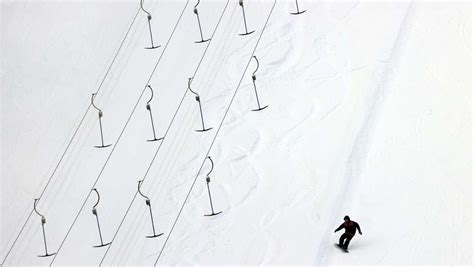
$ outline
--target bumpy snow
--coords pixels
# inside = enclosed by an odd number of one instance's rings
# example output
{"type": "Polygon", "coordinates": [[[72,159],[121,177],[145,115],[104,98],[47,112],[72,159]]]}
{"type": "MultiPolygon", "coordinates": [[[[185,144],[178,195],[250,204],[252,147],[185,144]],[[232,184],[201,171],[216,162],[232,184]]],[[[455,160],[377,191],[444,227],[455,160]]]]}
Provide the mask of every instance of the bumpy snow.
{"type": "Polygon", "coordinates": [[[147,18],[138,1],[1,1],[2,98],[1,139],[1,219],[0,258],[4,265],[52,265],[251,264],[472,264],[472,164],[471,147],[472,41],[471,2],[347,2],[299,1],[299,9],[308,11],[297,16],[289,14],[296,10],[295,1],[244,1],[249,35],[239,36],[245,31],[241,9],[236,0],[202,1],[198,7],[204,38],[212,38],[211,42],[201,43],[194,7],[197,1],[144,1],[144,8],[151,12],[154,42],[162,46],[156,50],[143,49],[150,44],[147,18]],[[333,247],[340,233],[333,233],[346,213],[361,225],[363,235],[354,236],[348,255],[333,247]],[[41,218],[33,210],[33,200],[41,196],[36,209],[45,216],[48,251],[57,255],[44,258],[36,257],[44,252],[41,218]],[[207,154],[215,161],[210,184],[214,208],[222,214],[207,218],[210,208],[205,178],[211,167],[207,154]],[[113,145],[99,150],[100,134],[97,111],[90,105],[91,94],[100,88],[94,103],[101,109],[105,143],[113,145]],[[101,199],[97,207],[104,242],[114,241],[109,247],[92,248],[100,243],[93,207],[97,200],[93,187],[100,192],[101,199]],[[153,233],[146,199],[137,193],[138,181],[144,179],[140,190],[150,198],[156,230],[164,235],[151,239],[144,237],[153,233]],[[148,84],[155,90],[151,104],[157,138],[166,134],[164,141],[146,142],[154,137],[146,104],[151,95],[148,84]],[[191,88],[200,95],[205,125],[214,129],[203,133],[194,131],[202,127],[198,104],[187,86],[192,76],[191,88]],[[263,111],[250,111],[257,107],[252,78],[256,65],[253,54],[261,63],[256,73],[256,84],[263,111]]]}

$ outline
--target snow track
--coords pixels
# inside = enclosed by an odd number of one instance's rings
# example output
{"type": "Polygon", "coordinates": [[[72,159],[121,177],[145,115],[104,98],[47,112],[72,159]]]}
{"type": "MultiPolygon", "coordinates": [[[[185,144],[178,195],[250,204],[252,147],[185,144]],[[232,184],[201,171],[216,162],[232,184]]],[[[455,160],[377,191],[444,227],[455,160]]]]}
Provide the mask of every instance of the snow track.
{"type": "Polygon", "coordinates": [[[2,2],[2,63],[2,164],[0,257],[3,265],[283,265],[472,264],[472,206],[472,182],[471,127],[472,56],[470,3],[298,1],[302,15],[290,15],[296,8],[294,0],[244,0],[247,29],[256,32],[245,36],[242,10],[237,0],[199,1],[198,9],[203,38],[212,40],[202,43],[197,18],[193,10],[198,1],[144,0],[144,9],[152,14],[151,29],[156,49],[144,49],[150,45],[148,14],[140,9],[140,0],[121,2],[2,2]],[[363,235],[354,237],[348,254],[342,254],[332,246],[340,235],[332,233],[346,213],[361,224],[363,235]],[[59,252],[54,257],[38,258],[44,249],[40,218],[31,210],[34,197],[41,197],[37,209],[45,215],[48,252],[59,252]],[[96,199],[93,187],[101,193],[97,211],[104,243],[113,242],[108,247],[94,248],[100,241],[95,217],[91,211],[96,199]],[[98,91],[94,104],[103,111],[102,127],[107,148],[95,148],[101,141],[97,110],[91,108],[91,93],[98,91]],[[203,216],[211,211],[205,177],[211,167],[206,157],[213,158],[210,187],[214,211],[223,213],[212,217],[203,216]],[[257,105],[251,74],[256,70],[255,54],[259,63],[255,84],[263,111],[252,111],[257,105]],[[152,123],[146,106],[151,96],[148,84],[153,88],[152,123]],[[147,238],[153,232],[147,197],[153,214],[153,228],[163,236],[147,238]],[[202,127],[200,107],[207,132],[195,132],[202,127]],[[165,138],[156,142],[146,142],[154,136],[165,138]],[[201,97],[199,106],[194,91],[201,97]]]}
{"type": "Polygon", "coordinates": [[[334,252],[331,239],[335,227],[344,215],[351,212],[351,203],[356,197],[358,190],[357,186],[361,177],[362,169],[369,165],[367,161],[367,155],[371,145],[371,135],[376,124],[380,113],[379,109],[383,103],[384,97],[387,93],[387,84],[392,80],[397,67],[400,51],[403,46],[406,39],[407,32],[411,26],[410,10],[412,3],[408,3],[402,20],[392,48],[391,48],[386,62],[375,70],[374,77],[374,84],[365,97],[363,117],[361,118],[361,122],[359,130],[357,130],[353,144],[345,164],[344,176],[339,184],[342,184],[342,188],[333,190],[333,192],[339,192],[332,201],[333,205],[327,206],[332,213],[339,215],[328,222],[325,237],[321,240],[315,264],[320,265],[328,264],[330,258],[334,252]]]}

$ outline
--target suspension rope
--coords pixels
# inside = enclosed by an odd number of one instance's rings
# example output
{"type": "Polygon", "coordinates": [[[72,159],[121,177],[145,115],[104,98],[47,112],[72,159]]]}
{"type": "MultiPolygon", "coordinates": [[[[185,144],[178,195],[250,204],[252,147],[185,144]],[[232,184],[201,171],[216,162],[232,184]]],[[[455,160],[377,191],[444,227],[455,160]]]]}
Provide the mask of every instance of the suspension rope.
{"type": "MultiPolygon", "coordinates": [[[[73,134],[69,140],[65,149],[61,155],[60,158],[48,179],[38,198],[40,200],[50,183],[53,177],[56,173],[70,147],[83,123],[91,107],[91,102],[88,106],[75,130],[74,130],[73,134]]],[[[123,45],[139,13],[139,9],[138,8],[127,30],[125,35],[121,41],[119,46],[100,83],[98,87],[95,92],[96,95],[100,90],[111,69],[114,64],[123,45]]],[[[31,209],[29,214],[26,219],[16,237],[0,265],[4,265],[4,264],[14,247],[20,236],[23,232],[25,227],[32,215],[35,210],[31,209]]]]}
{"type": "MultiPolygon", "coordinates": [[[[185,92],[177,109],[173,116],[171,121],[164,135],[164,139],[157,149],[146,171],[144,176],[143,181],[147,178],[148,173],[151,168],[156,157],[166,137],[181,106],[184,100],[186,95],[187,95],[188,89],[186,88],[185,92]]],[[[118,234],[138,194],[136,191],[122,219],[112,239],[112,243],[107,249],[99,264],[101,266],[104,260],[113,244],[113,242],[118,234]]],[[[194,78],[196,74],[199,69],[204,58],[213,39],[213,37],[216,32],[226,10],[228,6],[230,0],[228,0],[224,8],[211,36],[211,40],[207,45],[205,50],[196,68],[192,78],[194,78]]]]}
{"type": "MultiPolygon", "coordinates": [[[[45,210],[46,213],[54,204],[55,199],[56,199],[59,192],[61,192],[63,183],[65,182],[64,178],[61,182],[61,184],[52,197],[48,196],[49,206],[45,210]]],[[[80,146],[80,150],[71,162],[74,162],[78,159],[84,148],[84,146],[87,140],[84,140],[80,146]]],[[[129,39],[135,37],[137,33],[141,36],[145,30],[143,29],[140,31],[136,30],[132,30],[131,35],[130,33],[129,39]]],[[[127,51],[131,49],[135,49],[136,44],[134,47],[129,41],[124,47],[124,51],[127,51]]],[[[117,77],[121,77],[125,69],[122,68],[122,69],[114,75],[117,77]]],[[[68,177],[73,166],[71,166],[63,176],[68,177]]],[[[110,97],[110,91],[109,94],[104,96],[105,105],[110,97]]],[[[114,85],[109,85],[109,87],[116,87],[119,80],[115,79],[114,85]]],[[[88,133],[86,135],[87,139],[90,136],[93,129],[89,129],[88,133]]],[[[116,64],[119,64],[119,60],[123,61],[124,60],[123,56],[119,58],[116,64]]],[[[152,9],[153,12],[157,5],[156,2],[152,9]]],[[[129,60],[125,59],[126,63],[129,60]]],[[[135,28],[140,26],[136,25],[135,28]]],[[[77,143],[75,146],[78,147],[77,143]]],[[[128,58],[131,56],[129,54],[128,58]]],[[[67,159],[71,161],[68,157],[67,159]]]]}
{"type": "MultiPolygon", "coordinates": [[[[182,129],[188,129],[187,125],[188,126],[192,125],[194,117],[190,117],[187,122],[182,124],[177,131],[178,133],[182,133],[186,132],[186,135],[182,135],[178,138],[174,138],[177,136],[173,136],[174,139],[170,142],[175,143],[175,140],[179,145],[179,141],[176,141],[177,139],[184,138],[184,143],[186,143],[190,132],[181,130],[182,129]],[[186,124],[186,126],[183,125],[186,124]]],[[[131,241],[125,238],[130,235],[133,227],[129,227],[124,235],[122,231],[122,236],[125,236],[123,240],[119,243],[115,242],[115,251],[122,251],[122,249],[126,243],[130,243],[131,241]]],[[[138,225],[135,227],[131,236],[135,236],[138,230],[143,230],[145,226],[144,216],[141,217],[135,216],[131,224],[134,225],[138,220],[138,225]],[[141,229],[140,227],[141,224],[141,229]]],[[[179,148],[180,152],[176,152],[178,145],[170,145],[171,148],[166,152],[164,157],[167,158],[169,154],[175,155],[177,153],[181,153],[183,147],[179,148]]],[[[171,162],[169,162],[164,167],[164,161],[160,161],[158,169],[158,173],[161,169],[167,170],[171,162]]],[[[108,264],[114,265],[117,258],[117,254],[115,254],[112,259],[108,259],[108,264]]],[[[144,211],[146,206],[140,206],[137,214],[143,213],[145,215],[144,211]]],[[[126,253],[122,253],[118,252],[121,258],[117,261],[120,263],[125,256],[126,259],[126,253]]],[[[233,7],[231,14],[231,22],[235,14],[236,7],[233,7]]],[[[188,114],[189,112],[194,106],[190,104],[184,114],[188,114]]],[[[226,38],[224,42],[217,44],[226,47],[225,43],[230,39],[226,38]]],[[[156,195],[156,191],[154,194],[148,193],[149,195],[154,196],[161,195],[161,192],[156,195]]],[[[157,180],[153,179],[151,186],[152,187],[157,180]]],[[[227,33],[228,25],[227,25],[223,31],[227,33]]],[[[201,79],[198,87],[200,87],[203,82],[201,79]]],[[[167,178],[161,178],[157,181],[159,182],[163,179],[167,180],[167,178]]],[[[137,242],[138,238],[133,241],[134,245],[137,242]]],[[[175,166],[177,160],[171,165],[175,166]]],[[[208,66],[204,72],[206,72],[209,68],[208,66]]],[[[214,49],[209,52],[217,51],[214,49]]],[[[207,55],[206,53],[206,58],[212,54],[207,55]]],[[[214,68],[220,69],[218,66],[214,68]]],[[[213,57],[216,57],[215,52],[213,57]]],[[[130,246],[133,248],[135,245],[130,246]]],[[[207,85],[207,82],[203,83],[207,85]]],[[[222,66],[223,61],[221,61],[222,66]]],[[[208,95],[206,93],[204,96],[208,95]]],[[[167,140],[172,140],[168,138],[167,140]]],[[[170,175],[168,172],[168,177],[170,175]]]]}
{"type": "MultiPolygon", "coordinates": [[[[108,69],[107,72],[112,72],[112,64],[117,65],[123,58],[124,52],[120,56],[117,54],[121,51],[126,51],[130,48],[130,43],[125,41],[133,37],[137,32],[132,29],[134,24],[136,25],[136,23],[132,22],[125,36],[121,42],[119,50],[115,56],[114,61],[108,69]]],[[[60,183],[58,191],[50,198],[48,191],[48,198],[44,198],[44,201],[48,200],[49,206],[45,210],[46,213],[51,207],[54,203],[54,199],[56,199],[58,193],[62,187],[62,186],[67,179],[57,180],[52,181],[51,184],[54,185],[58,182],[60,183]]],[[[63,166],[67,162],[75,162],[79,156],[80,152],[73,158],[71,158],[71,153],[70,151],[63,161],[63,166]]],[[[24,233],[22,234],[24,239],[29,239],[29,235],[33,225],[30,225],[25,227],[24,233]]],[[[85,140],[80,142],[83,144],[74,143],[68,150],[76,149],[79,145],[81,151],[84,149],[85,140]]],[[[61,176],[68,177],[70,171],[72,167],[72,165],[66,172],[62,171],[61,176]]],[[[140,13],[139,8],[133,19],[135,21],[138,16],[138,13],[140,13]]],[[[114,91],[102,91],[106,89],[101,89],[101,93],[110,93],[114,91]]],[[[83,131],[78,133],[77,139],[85,133],[83,131]]],[[[84,122],[82,127],[86,127],[85,123],[89,121],[86,119],[84,122]]],[[[90,128],[86,136],[90,136],[91,132],[90,128]]],[[[102,83],[105,83],[105,76],[103,81],[102,79],[101,85],[103,88],[102,83]]],[[[16,258],[20,258],[24,257],[16,255],[16,258]]],[[[26,250],[24,250],[21,255],[25,254],[26,250]]],[[[58,171],[57,175],[61,174],[58,171]]],[[[96,95],[99,90],[95,92],[96,95]]],[[[38,228],[37,226],[33,228],[38,228]]],[[[108,76],[113,75],[109,74],[108,76]]]]}
{"type": "MultiPolygon", "coordinates": [[[[215,52],[220,50],[213,49],[214,52],[212,57],[221,59],[225,57],[221,54],[226,54],[230,46],[226,45],[238,36],[234,34],[228,30],[230,28],[232,31],[236,27],[238,22],[235,11],[238,9],[235,5],[231,12],[229,23],[223,31],[227,37],[223,37],[225,41],[218,45],[222,47],[222,50],[218,56],[215,52]]],[[[135,225],[137,220],[139,223],[134,227],[133,234],[129,227],[124,237],[130,236],[134,237],[139,229],[143,230],[145,226],[145,222],[144,218],[146,213],[144,213],[146,207],[141,205],[137,214],[143,214],[140,218],[136,215],[133,219],[132,225],[135,225]]],[[[170,175],[171,170],[169,170],[167,175],[165,174],[158,179],[154,179],[150,187],[153,188],[155,183],[162,184],[162,186],[158,186],[154,193],[150,194],[151,195],[157,197],[161,196],[163,191],[164,185],[167,181],[170,175]]],[[[216,76],[214,72],[214,75],[206,74],[204,75],[208,76],[206,83],[202,80],[200,81],[200,85],[196,87],[201,87],[201,84],[209,84],[212,75],[215,81],[216,76]]],[[[170,161],[164,168],[166,171],[171,163],[173,169],[176,164],[177,159],[176,158],[174,162],[170,161]]],[[[120,258],[117,264],[121,263],[123,258],[127,258],[126,253],[117,252],[120,253],[120,258]]],[[[219,64],[212,68],[219,70],[225,61],[226,60],[221,60],[219,64]]],[[[129,251],[134,248],[139,238],[135,238],[132,245],[128,249],[129,251]]],[[[108,263],[113,265],[117,256],[115,255],[112,260],[108,262],[108,263]]],[[[118,252],[119,250],[120,252],[126,240],[121,242],[118,252]]],[[[189,123],[193,123],[193,117],[188,120],[189,123]]],[[[184,137],[184,141],[186,144],[188,134],[184,137]]],[[[206,96],[209,92],[204,93],[204,99],[206,96]]],[[[160,165],[159,170],[163,169],[160,165]]],[[[176,152],[172,152],[173,156],[176,152]]],[[[169,150],[167,154],[171,153],[169,150]]],[[[160,163],[163,165],[163,162],[160,163]]],[[[189,111],[189,107],[187,112],[189,111]]],[[[195,115],[196,117],[199,115],[195,115]]],[[[180,150],[182,150],[182,146],[180,150]]]]}
{"type": "MultiPolygon", "coordinates": [[[[179,138],[171,139],[167,139],[169,140],[173,140],[170,142],[174,143],[176,139],[181,139],[185,134],[184,140],[186,140],[189,135],[190,131],[182,131],[181,129],[183,125],[183,124],[179,127],[178,134],[183,134],[178,137],[179,138]]],[[[172,157],[176,154],[176,150],[178,150],[178,145],[174,146],[170,146],[173,148],[169,149],[165,154],[167,159],[169,154],[171,158],[172,157]],[[170,151],[173,150],[172,152],[170,151]]],[[[127,239],[124,239],[120,244],[119,246],[117,242],[118,250],[118,251],[122,251],[121,250],[126,243],[129,243],[127,239]]],[[[132,225],[134,224],[137,219],[139,223],[144,221],[137,216],[135,217],[134,217],[132,225]]],[[[116,253],[109,264],[111,265],[115,265],[114,263],[117,257],[116,253]]],[[[161,161],[158,170],[165,169],[167,169],[167,167],[163,167],[163,161],[161,161]]],[[[132,227],[128,227],[130,228],[127,228],[127,232],[124,236],[128,236],[132,230],[132,227]]],[[[134,230],[132,236],[136,236],[135,235],[138,230],[139,226],[137,226],[134,230]]],[[[187,124],[188,126],[192,125],[193,120],[189,120],[187,124]]],[[[138,213],[139,214],[144,210],[141,208],[145,206],[140,206],[138,213]]],[[[191,106],[188,106],[188,108],[185,112],[185,114],[187,114],[191,108],[191,106]]],[[[122,255],[121,253],[121,258],[123,257],[125,253],[123,253],[122,255]]],[[[139,228],[143,230],[143,227],[139,228]]],[[[119,263],[121,260],[120,258],[119,263]]],[[[150,195],[150,193],[147,194],[150,195]]]]}
{"type": "MultiPolygon", "coordinates": [[[[138,105],[143,95],[159,64],[171,40],[189,2],[188,0],[181,13],[166,44],[146,83],[133,109],[120,133],[116,142],[108,156],[92,187],[93,189],[100,178],[112,155],[119,143],[138,105]]],[[[72,229],[75,224],[87,201],[92,191],[89,191],[82,205],[67,232],[58,249],[57,254],[53,258],[50,264],[51,265],[53,264],[56,258],[64,244],[72,229]]]]}
{"type": "Polygon", "coordinates": [[[255,46],[250,57],[235,91],[226,110],[213,139],[205,156],[203,161],[189,190],[182,205],[176,218],[170,230],[164,243],[154,264],[156,266],[174,229],[189,197],[200,173],[213,146],[228,113],[242,82],[246,72],[249,66],[253,56],[254,55],[258,45],[264,32],[268,22],[274,9],[277,0],[274,0],[272,7],[265,23],[255,46]]]}

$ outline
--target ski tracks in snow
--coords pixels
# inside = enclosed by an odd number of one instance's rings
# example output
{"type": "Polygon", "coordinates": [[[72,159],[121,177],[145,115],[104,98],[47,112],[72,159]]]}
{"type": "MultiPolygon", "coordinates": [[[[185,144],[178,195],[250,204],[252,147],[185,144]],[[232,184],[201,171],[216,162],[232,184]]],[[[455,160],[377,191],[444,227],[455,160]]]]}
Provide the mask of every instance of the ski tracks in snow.
{"type": "Polygon", "coordinates": [[[366,164],[366,159],[370,148],[372,135],[377,122],[384,99],[387,93],[387,85],[391,80],[395,74],[398,62],[400,51],[403,47],[411,24],[412,3],[410,2],[407,7],[403,18],[399,28],[398,33],[388,58],[381,71],[375,71],[375,84],[368,89],[367,96],[368,102],[365,108],[364,117],[353,142],[352,148],[345,163],[345,172],[339,183],[340,187],[336,197],[331,200],[332,202],[330,210],[338,217],[332,216],[328,219],[324,236],[318,247],[317,257],[315,261],[316,265],[326,265],[331,263],[330,260],[332,253],[332,243],[333,228],[337,225],[340,220],[339,215],[347,211],[356,197],[357,191],[357,184],[361,178],[360,176],[366,164]]]}

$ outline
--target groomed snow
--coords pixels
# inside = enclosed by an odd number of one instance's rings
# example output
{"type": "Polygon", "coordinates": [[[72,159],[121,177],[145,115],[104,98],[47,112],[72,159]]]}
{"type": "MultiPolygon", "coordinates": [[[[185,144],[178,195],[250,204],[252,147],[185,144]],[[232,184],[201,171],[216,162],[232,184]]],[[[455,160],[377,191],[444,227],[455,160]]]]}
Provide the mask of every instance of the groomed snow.
{"type": "Polygon", "coordinates": [[[298,1],[303,15],[289,15],[296,10],[295,1],[244,0],[248,29],[256,31],[248,36],[237,35],[245,31],[238,0],[201,1],[198,7],[204,37],[212,42],[195,44],[201,38],[193,8],[197,1],[145,0],[145,8],[151,12],[154,42],[162,46],[156,50],[143,49],[150,44],[146,14],[140,10],[139,1],[1,1],[1,213],[0,257],[4,265],[146,265],[154,264],[245,265],[317,265],[472,264],[472,4],[468,2],[370,2],[298,1]],[[355,236],[346,255],[333,246],[340,234],[333,231],[347,214],[360,223],[363,234],[355,236]],[[92,208],[97,199],[91,189],[96,187],[102,197],[97,207],[104,242],[114,241],[110,247],[92,248],[100,243],[92,208]],[[33,199],[40,197],[37,209],[45,216],[48,252],[60,252],[54,257],[40,258],[44,248],[40,216],[33,212],[33,199]],[[152,233],[149,211],[144,198],[137,194],[138,181],[145,178],[141,191],[151,199],[155,228],[165,235],[152,239],[144,238],[152,233]],[[100,140],[97,112],[90,105],[91,94],[100,87],[95,103],[101,110],[105,142],[113,146],[97,150],[100,140]],[[210,185],[215,210],[223,213],[214,217],[202,216],[211,212],[205,178],[210,169],[207,151],[215,163],[210,185]],[[190,87],[201,95],[205,125],[214,129],[203,133],[193,131],[201,127],[198,103],[187,89],[189,77],[194,77],[190,87]],[[257,107],[251,76],[257,65],[251,57],[254,49],[260,64],[255,80],[261,103],[270,107],[256,113],[250,110],[257,107]],[[163,142],[146,142],[153,137],[149,114],[145,107],[151,95],[147,83],[155,90],[151,103],[157,136],[167,135],[163,142]],[[69,147],[68,143],[87,109],[87,114],[69,147]],[[60,165],[54,169],[68,146],[60,165]]]}

